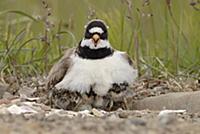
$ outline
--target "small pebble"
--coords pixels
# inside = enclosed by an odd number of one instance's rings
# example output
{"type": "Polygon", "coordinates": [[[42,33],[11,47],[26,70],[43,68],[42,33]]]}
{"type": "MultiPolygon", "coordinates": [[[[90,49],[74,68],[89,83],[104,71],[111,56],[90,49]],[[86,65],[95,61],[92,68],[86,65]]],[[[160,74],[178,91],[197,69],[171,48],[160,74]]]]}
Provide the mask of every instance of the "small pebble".
{"type": "Polygon", "coordinates": [[[104,115],[102,112],[94,108],[92,110],[92,114],[96,116],[97,117],[103,117],[104,115]]]}
{"type": "Polygon", "coordinates": [[[162,116],[159,116],[159,121],[161,125],[168,125],[174,123],[176,120],[176,114],[174,113],[168,113],[170,114],[166,114],[162,116]]]}
{"type": "Polygon", "coordinates": [[[143,120],[139,118],[132,118],[134,119],[129,119],[128,121],[129,123],[134,125],[137,126],[146,126],[146,121],[143,120]]]}

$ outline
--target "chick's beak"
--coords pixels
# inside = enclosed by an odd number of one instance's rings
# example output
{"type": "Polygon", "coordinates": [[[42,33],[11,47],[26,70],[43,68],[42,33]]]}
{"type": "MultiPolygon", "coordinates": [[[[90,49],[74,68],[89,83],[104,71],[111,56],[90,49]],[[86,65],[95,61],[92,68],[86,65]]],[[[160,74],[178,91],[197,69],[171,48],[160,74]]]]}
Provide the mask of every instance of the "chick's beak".
{"type": "Polygon", "coordinates": [[[100,39],[100,36],[98,34],[94,34],[92,37],[92,39],[95,45],[96,46],[100,39]]]}

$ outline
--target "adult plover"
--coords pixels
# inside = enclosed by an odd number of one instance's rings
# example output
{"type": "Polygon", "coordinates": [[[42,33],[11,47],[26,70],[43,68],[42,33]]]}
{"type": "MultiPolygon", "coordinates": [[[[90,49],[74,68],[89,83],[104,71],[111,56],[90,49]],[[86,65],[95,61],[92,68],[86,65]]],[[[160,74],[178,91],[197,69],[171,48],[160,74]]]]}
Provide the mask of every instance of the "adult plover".
{"type": "Polygon", "coordinates": [[[80,41],[79,45],[75,48],[68,49],[65,54],[52,68],[47,78],[47,89],[53,86],[57,89],[63,90],[67,90],[71,92],[77,92],[81,94],[93,92],[97,95],[101,96],[105,96],[113,86],[120,85],[131,85],[138,76],[137,70],[133,68],[133,63],[127,54],[127,53],[116,50],[112,48],[108,40],[108,27],[103,20],[95,19],[89,22],[85,27],[85,31],[84,38],[80,41]]]}

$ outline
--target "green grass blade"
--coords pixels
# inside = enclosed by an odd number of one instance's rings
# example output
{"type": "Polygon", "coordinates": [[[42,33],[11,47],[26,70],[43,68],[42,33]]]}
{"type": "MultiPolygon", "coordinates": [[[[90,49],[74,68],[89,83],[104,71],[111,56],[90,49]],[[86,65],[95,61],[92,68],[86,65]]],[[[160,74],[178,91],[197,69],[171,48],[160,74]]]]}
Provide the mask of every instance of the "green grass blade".
{"type": "Polygon", "coordinates": [[[3,15],[11,13],[17,14],[28,18],[34,21],[39,21],[37,19],[30,15],[22,11],[14,10],[8,10],[10,11],[6,11],[0,12],[0,15],[3,15]]]}

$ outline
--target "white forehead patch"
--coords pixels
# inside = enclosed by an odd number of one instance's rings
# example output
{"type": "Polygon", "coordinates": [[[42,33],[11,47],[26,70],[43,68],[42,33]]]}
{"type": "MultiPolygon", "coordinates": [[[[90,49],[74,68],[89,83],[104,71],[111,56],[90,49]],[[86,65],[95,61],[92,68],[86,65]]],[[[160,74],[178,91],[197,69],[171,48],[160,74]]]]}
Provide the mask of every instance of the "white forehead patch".
{"type": "Polygon", "coordinates": [[[90,29],[89,32],[92,33],[98,33],[102,34],[104,32],[102,28],[98,27],[94,27],[90,29]]]}

